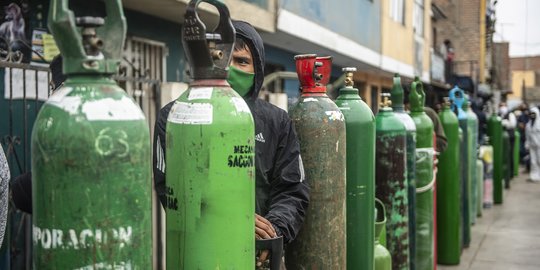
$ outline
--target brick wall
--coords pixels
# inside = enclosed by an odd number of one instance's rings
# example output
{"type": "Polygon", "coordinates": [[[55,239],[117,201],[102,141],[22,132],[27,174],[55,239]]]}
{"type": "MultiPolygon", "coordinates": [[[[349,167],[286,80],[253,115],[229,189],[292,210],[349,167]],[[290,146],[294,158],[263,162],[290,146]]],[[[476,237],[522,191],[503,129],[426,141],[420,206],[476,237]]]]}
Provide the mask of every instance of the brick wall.
{"type": "Polygon", "coordinates": [[[503,43],[493,43],[493,68],[495,72],[494,76],[493,81],[498,89],[506,90],[510,89],[510,66],[509,49],[509,45],[508,41],[503,43]]]}
{"type": "Polygon", "coordinates": [[[478,64],[480,60],[480,0],[432,0],[443,12],[447,18],[439,20],[433,24],[437,32],[437,46],[441,45],[445,39],[450,39],[454,48],[455,56],[454,60],[455,64],[454,69],[454,74],[470,76],[475,80],[478,72],[478,64]],[[468,61],[476,61],[471,72],[471,65],[468,61]]]}
{"type": "Polygon", "coordinates": [[[512,71],[519,70],[533,70],[540,71],[540,56],[534,56],[530,57],[521,57],[511,58],[510,61],[510,68],[512,71]]]}

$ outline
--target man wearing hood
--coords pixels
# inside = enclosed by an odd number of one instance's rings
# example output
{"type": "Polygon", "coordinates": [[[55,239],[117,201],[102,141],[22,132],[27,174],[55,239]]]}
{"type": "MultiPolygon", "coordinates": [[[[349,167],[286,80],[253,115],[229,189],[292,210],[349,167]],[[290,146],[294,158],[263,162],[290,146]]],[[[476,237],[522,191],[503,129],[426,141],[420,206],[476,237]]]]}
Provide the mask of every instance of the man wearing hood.
{"type": "MultiPolygon", "coordinates": [[[[257,239],[265,239],[283,236],[285,244],[291,242],[297,235],[303,223],[309,200],[309,188],[305,180],[303,166],[300,154],[299,143],[291,120],[286,112],[271,104],[258,98],[264,79],[264,69],[265,59],[263,42],[260,36],[250,24],[240,21],[232,21],[236,31],[236,40],[231,62],[228,81],[233,89],[245,100],[250,109],[254,119],[255,125],[256,155],[255,159],[256,177],[256,216],[255,233],[257,239]]],[[[166,207],[166,199],[165,166],[161,165],[165,156],[165,134],[167,118],[174,101],[161,108],[155,125],[153,166],[155,187],[163,206],[166,207]]]]}

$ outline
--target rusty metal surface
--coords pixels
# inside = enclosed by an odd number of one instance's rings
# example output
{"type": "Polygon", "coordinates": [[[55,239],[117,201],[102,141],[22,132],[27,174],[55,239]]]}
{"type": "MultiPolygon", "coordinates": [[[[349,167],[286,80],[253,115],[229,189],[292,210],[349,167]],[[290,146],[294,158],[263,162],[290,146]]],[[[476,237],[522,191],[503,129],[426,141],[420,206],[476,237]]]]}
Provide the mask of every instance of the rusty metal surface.
{"type": "Polygon", "coordinates": [[[406,168],[406,131],[404,126],[394,115],[390,108],[382,108],[376,118],[376,197],[380,199],[384,204],[387,212],[387,218],[386,235],[387,247],[392,256],[392,269],[409,269],[409,260],[408,209],[408,188],[406,168]]]}
{"type": "Polygon", "coordinates": [[[311,186],[310,197],[310,203],[304,224],[297,238],[287,247],[286,261],[288,269],[346,269],[346,256],[345,189],[346,139],[344,118],[336,105],[324,94],[314,95],[302,95],[298,104],[290,111],[290,115],[295,125],[301,148],[301,153],[307,180],[311,186]]]}

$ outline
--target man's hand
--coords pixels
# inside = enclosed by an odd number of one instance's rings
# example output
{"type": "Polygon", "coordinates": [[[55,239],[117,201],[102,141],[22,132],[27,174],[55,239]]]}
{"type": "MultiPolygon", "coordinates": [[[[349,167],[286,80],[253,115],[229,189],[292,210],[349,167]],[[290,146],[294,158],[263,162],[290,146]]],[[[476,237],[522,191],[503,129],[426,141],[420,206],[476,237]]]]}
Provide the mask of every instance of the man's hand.
{"type": "MultiPolygon", "coordinates": [[[[257,214],[255,214],[255,233],[256,239],[269,239],[277,237],[277,233],[272,225],[268,220],[261,216],[257,214]]],[[[262,250],[256,265],[258,267],[262,266],[263,262],[265,262],[268,256],[269,251],[267,250],[262,250]]]]}
{"type": "Polygon", "coordinates": [[[275,230],[272,225],[268,220],[261,216],[257,214],[255,214],[255,228],[256,238],[259,239],[268,239],[277,237],[276,231],[275,230]]]}

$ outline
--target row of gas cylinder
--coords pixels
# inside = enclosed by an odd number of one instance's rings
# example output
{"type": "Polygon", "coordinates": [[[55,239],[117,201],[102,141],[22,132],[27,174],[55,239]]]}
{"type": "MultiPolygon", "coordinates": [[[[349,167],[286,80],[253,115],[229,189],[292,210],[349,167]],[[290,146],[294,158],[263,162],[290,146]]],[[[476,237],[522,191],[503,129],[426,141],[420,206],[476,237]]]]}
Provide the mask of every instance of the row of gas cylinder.
{"type": "MultiPolygon", "coordinates": [[[[464,93],[457,88],[451,92],[455,114],[447,103],[440,115],[448,140],[448,149],[439,157],[439,173],[434,173],[435,158],[433,124],[424,111],[423,84],[416,78],[410,87],[410,114],[405,113],[400,78],[395,76],[391,99],[385,95],[377,117],[360,98],[352,80],[354,69],[345,69],[347,79],[335,103],[327,97],[325,86],[330,79],[331,57],[300,55],[295,58],[302,94],[299,101],[290,112],[299,138],[305,176],[311,188],[309,208],[300,235],[287,247],[286,262],[289,269],[434,269],[435,239],[438,239],[439,262],[458,263],[462,242],[466,245],[470,211],[474,212],[474,178],[477,120],[461,110],[464,93]],[[435,174],[438,178],[437,220],[434,206],[435,174]],[[434,237],[436,219],[440,237],[434,237]]],[[[126,24],[120,0],[105,1],[107,16],[105,20],[85,17],[75,19],[65,0],[51,0],[49,16],[49,27],[64,58],[63,72],[68,78],[43,106],[36,120],[32,133],[33,259],[34,269],[152,269],[152,255],[150,143],[148,126],[141,110],[112,79],[118,65],[126,30],[126,24]]],[[[206,0],[220,12],[220,21],[215,33],[209,33],[195,11],[201,0],[191,0],[186,10],[182,40],[193,80],[188,90],[178,98],[167,119],[166,164],[159,164],[166,171],[167,195],[176,199],[176,206],[166,211],[166,269],[253,269],[255,253],[254,221],[255,205],[255,162],[228,164],[228,157],[235,155],[249,161],[255,158],[254,122],[246,102],[226,82],[228,65],[235,37],[227,8],[220,0],[206,0]]],[[[498,118],[492,118],[489,123],[495,154],[494,200],[502,203],[501,173],[497,174],[497,164],[502,157],[502,127],[498,118]]]]}
{"type": "Polygon", "coordinates": [[[500,118],[494,113],[488,121],[488,133],[491,141],[485,145],[487,161],[493,168],[493,179],[484,182],[484,162],[478,159],[478,118],[472,110],[463,90],[456,87],[450,91],[438,116],[447,138],[447,148],[441,153],[435,153],[436,138],[433,121],[426,113],[423,83],[417,78],[411,83],[409,97],[411,111],[405,112],[404,93],[399,75],[395,75],[392,93],[383,94],[381,106],[375,118],[369,107],[361,99],[353,84],[352,78],[354,69],[345,67],[346,77],[345,84],[334,103],[327,97],[325,87],[331,65],[331,58],[312,55],[300,55],[295,57],[302,93],[299,101],[290,112],[298,134],[307,178],[311,181],[311,200],[305,224],[299,236],[288,249],[287,265],[294,269],[343,269],[345,264],[347,269],[436,269],[436,264],[459,264],[462,249],[469,246],[471,239],[471,227],[480,213],[486,196],[486,202],[502,203],[503,180],[509,181],[511,177],[502,170],[507,167],[503,159],[503,151],[509,151],[503,142],[509,143],[507,132],[503,132],[500,118]]]}
{"type": "Polygon", "coordinates": [[[311,186],[311,199],[305,223],[299,236],[288,248],[286,259],[287,265],[294,269],[404,269],[434,269],[434,207],[433,188],[435,180],[434,173],[433,123],[424,111],[424,94],[422,84],[417,78],[411,85],[410,100],[410,115],[405,112],[403,100],[404,94],[399,76],[395,76],[391,99],[385,95],[379,112],[375,118],[369,107],[361,99],[352,82],[353,69],[345,69],[346,75],[345,87],[341,89],[335,103],[327,97],[325,85],[330,74],[331,58],[312,55],[301,55],[295,57],[298,76],[301,84],[302,96],[290,112],[298,134],[307,178],[311,186]]]}

